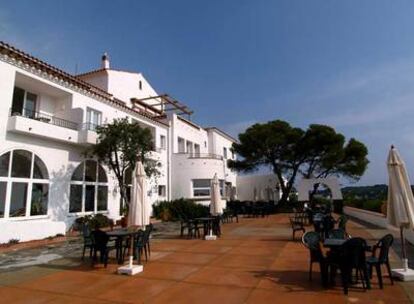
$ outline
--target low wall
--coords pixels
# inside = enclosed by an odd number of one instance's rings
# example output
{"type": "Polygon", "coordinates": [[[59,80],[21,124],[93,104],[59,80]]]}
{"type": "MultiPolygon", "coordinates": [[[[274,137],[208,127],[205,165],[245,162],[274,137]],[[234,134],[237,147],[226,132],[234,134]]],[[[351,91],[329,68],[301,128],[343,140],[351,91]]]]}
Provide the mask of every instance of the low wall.
{"type": "Polygon", "coordinates": [[[66,234],[66,224],[63,222],[56,222],[47,218],[45,219],[15,220],[5,221],[0,221],[0,243],[6,243],[13,239],[17,239],[21,242],[26,241],[41,239],[59,234],[66,234]]]}
{"type": "MultiPolygon", "coordinates": [[[[374,225],[387,229],[393,229],[388,225],[386,217],[384,214],[370,211],[351,207],[346,206],[343,208],[344,214],[345,214],[350,216],[361,220],[374,225]]],[[[414,244],[414,231],[412,230],[406,230],[405,232],[406,240],[412,244],[414,244]]]]}

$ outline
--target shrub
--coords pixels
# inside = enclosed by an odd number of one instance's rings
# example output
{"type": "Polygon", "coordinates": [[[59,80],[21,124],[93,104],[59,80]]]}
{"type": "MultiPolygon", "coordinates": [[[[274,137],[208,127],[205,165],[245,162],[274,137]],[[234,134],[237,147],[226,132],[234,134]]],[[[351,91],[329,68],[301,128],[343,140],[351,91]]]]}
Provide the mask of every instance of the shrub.
{"type": "Polygon", "coordinates": [[[9,245],[18,244],[19,243],[19,239],[10,239],[8,242],[9,245]]]}
{"type": "Polygon", "coordinates": [[[208,216],[209,212],[209,207],[198,204],[191,200],[181,198],[176,200],[170,201],[163,201],[156,203],[153,207],[154,217],[155,217],[164,221],[176,221],[182,219],[187,219],[199,217],[208,216]]]}
{"type": "Polygon", "coordinates": [[[372,200],[364,199],[354,199],[350,200],[347,200],[343,203],[347,206],[370,211],[377,212],[381,213],[381,206],[383,205],[383,201],[378,199],[370,199],[372,200]]]}
{"type": "Polygon", "coordinates": [[[89,215],[81,217],[76,219],[75,222],[74,226],[75,230],[81,230],[81,227],[85,224],[87,224],[92,230],[113,226],[113,220],[102,214],[97,214],[95,215],[89,215]]]}

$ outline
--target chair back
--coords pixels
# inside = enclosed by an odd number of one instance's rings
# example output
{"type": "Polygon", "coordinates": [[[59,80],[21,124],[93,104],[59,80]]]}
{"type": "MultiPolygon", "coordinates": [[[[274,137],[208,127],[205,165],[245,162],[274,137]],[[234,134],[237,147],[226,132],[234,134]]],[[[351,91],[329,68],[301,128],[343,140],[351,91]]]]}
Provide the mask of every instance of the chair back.
{"type": "Polygon", "coordinates": [[[82,235],[84,239],[86,239],[90,238],[91,234],[91,229],[90,231],[89,224],[88,226],[85,222],[82,226],[82,235]]]}
{"type": "Polygon", "coordinates": [[[328,232],[328,238],[332,239],[346,239],[346,232],[344,230],[340,229],[333,229],[328,232]]]}
{"type": "Polygon", "coordinates": [[[135,241],[134,239],[135,243],[134,246],[137,247],[143,247],[145,243],[145,232],[143,230],[139,230],[136,234],[135,237],[135,241]]]}
{"type": "Polygon", "coordinates": [[[346,224],[348,220],[346,216],[345,215],[341,215],[339,218],[338,223],[338,228],[343,230],[346,231],[346,224]]]}
{"type": "Polygon", "coordinates": [[[323,259],[323,255],[320,244],[321,238],[319,233],[312,231],[310,231],[305,233],[302,237],[302,242],[310,251],[311,260],[319,260],[319,261],[323,259]]]}
{"type": "Polygon", "coordinates": [[[150,235],[153,229],[153,225],[151,224],[147,225],[146,225],[144,233],[144,242],[148,242],[150,238],[150,235]]]}
{"type": "Polygon", "coordinates": [[[328,232],[329,231],[333,229],[334,227],[334,225],[335,221],[333,217],[328,215],[323,218],[323,227],[324,231],[328,232]]]}
{"type": "Polygon", "coordinates": [[[366,241],[362,238],[352,238],[346,241],[341,247],[339,251],[340,253],[340,263],[348,269],[365,267],[366,261],[365,254],[365,250],[367,246],[366,241]]]}
{"type": "Polygon", "coordinates": [[[386,235],[380,239],[375,247],[380,249],[378,257],[378,261],[381,263],[384,263],[388,261],[389,250],[393,243],[394,238],[393,237],[391,234],[388,234],[386,235]]]}
{"type": "Polygon", "coordinates": [[[91,236],[94,242],[94,245],[97,250],[102,250],[106,249],[109,240],[109,236],[103,231],[99,230],[96,230],[91,232],[91,236]]]}

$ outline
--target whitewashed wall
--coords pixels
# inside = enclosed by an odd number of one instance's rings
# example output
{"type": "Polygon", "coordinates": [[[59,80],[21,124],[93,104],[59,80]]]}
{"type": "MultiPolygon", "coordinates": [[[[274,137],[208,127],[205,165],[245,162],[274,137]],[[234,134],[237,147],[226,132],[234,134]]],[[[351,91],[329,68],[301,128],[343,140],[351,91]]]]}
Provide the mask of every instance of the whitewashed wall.
{"type": "MultiPolygon", "coordinates": [[[[137,115],[125,112],[113,106],[109,102],[99,101],[35,75],[0,60],[0,102],[0,155],[14,149],[29,150],[41,158],[47,167],[50,176],[48,215],[35,218],[18,218],[0,219],[0,242],[6,242],[13,238],[17,238],[21,241],[50,236],[59,233],[64,233],[70,226],[79,214],[69,214],[69,193],[71,176],[74,170],[84,159],[82,153],[86,147],[65,142],[65,131],[70,130],[45,123],[46,128],[53,128],[54,137],[63,137],[61,142],[28,134],[18,134],[7,130],[7,123],[9,119],[9,111],[11,106],[16,73],[17,71],[20,79],[29,80],[28,84],[34,87],[34,91],[39,94],[39,111],[80,123],[85,121],[87,107],[91,107],[103,113],[103,122],[111,122],[114,118],[125,117],[134,118],[155,129],[155,139],[158,143],[160,134],[168,137],[168,127],[137,115]]],[[[105,167],[108,178],[108,210],[107,215],[115,219],[119,218],[119,202],[120,196],[114,176],[105,167]]],[[[157,180],[151,179],[149,189],[155,188],[156,183],[166,185],[168,192],[167,150],[152,153],[161,163],[161,175],[157,180]]],[[[159,198],[155,190],[150,198],[153,203],[159,198]]],[[[28,119],[28,123],[39,124],[40,122],[28,119]]],[[[19,86],[25,87],[25,83],[19,82],[19,86]]]]}
{"type": "Polygon", "coordinates": [[[266,191],[269,188],[273,189],[273,199],[277,202],[281,193],[275,190],[278,184],[278,180],[275,175],[271,174],[267,175],[251,175],[237,176],[237,199],[241,201],[254,201],[254,189],[256,189],[257,196],[257,200],[261,200],[266,201],[268,196],[266,191]]]}

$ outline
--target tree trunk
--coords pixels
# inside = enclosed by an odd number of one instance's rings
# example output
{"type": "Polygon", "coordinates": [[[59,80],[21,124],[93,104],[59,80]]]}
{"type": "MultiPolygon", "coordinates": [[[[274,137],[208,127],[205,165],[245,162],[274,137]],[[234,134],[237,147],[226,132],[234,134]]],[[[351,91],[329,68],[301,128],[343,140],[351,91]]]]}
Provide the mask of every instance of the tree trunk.
{"type": "Polygon", "coordinates": [[[314,195],[316,194],[320,184],[319,183],[315,183],[313,186],[313,189],[309,196],[309,203],[310,201],[312,208],[313,206],[313,204],[312,203],[314,195]]]}

